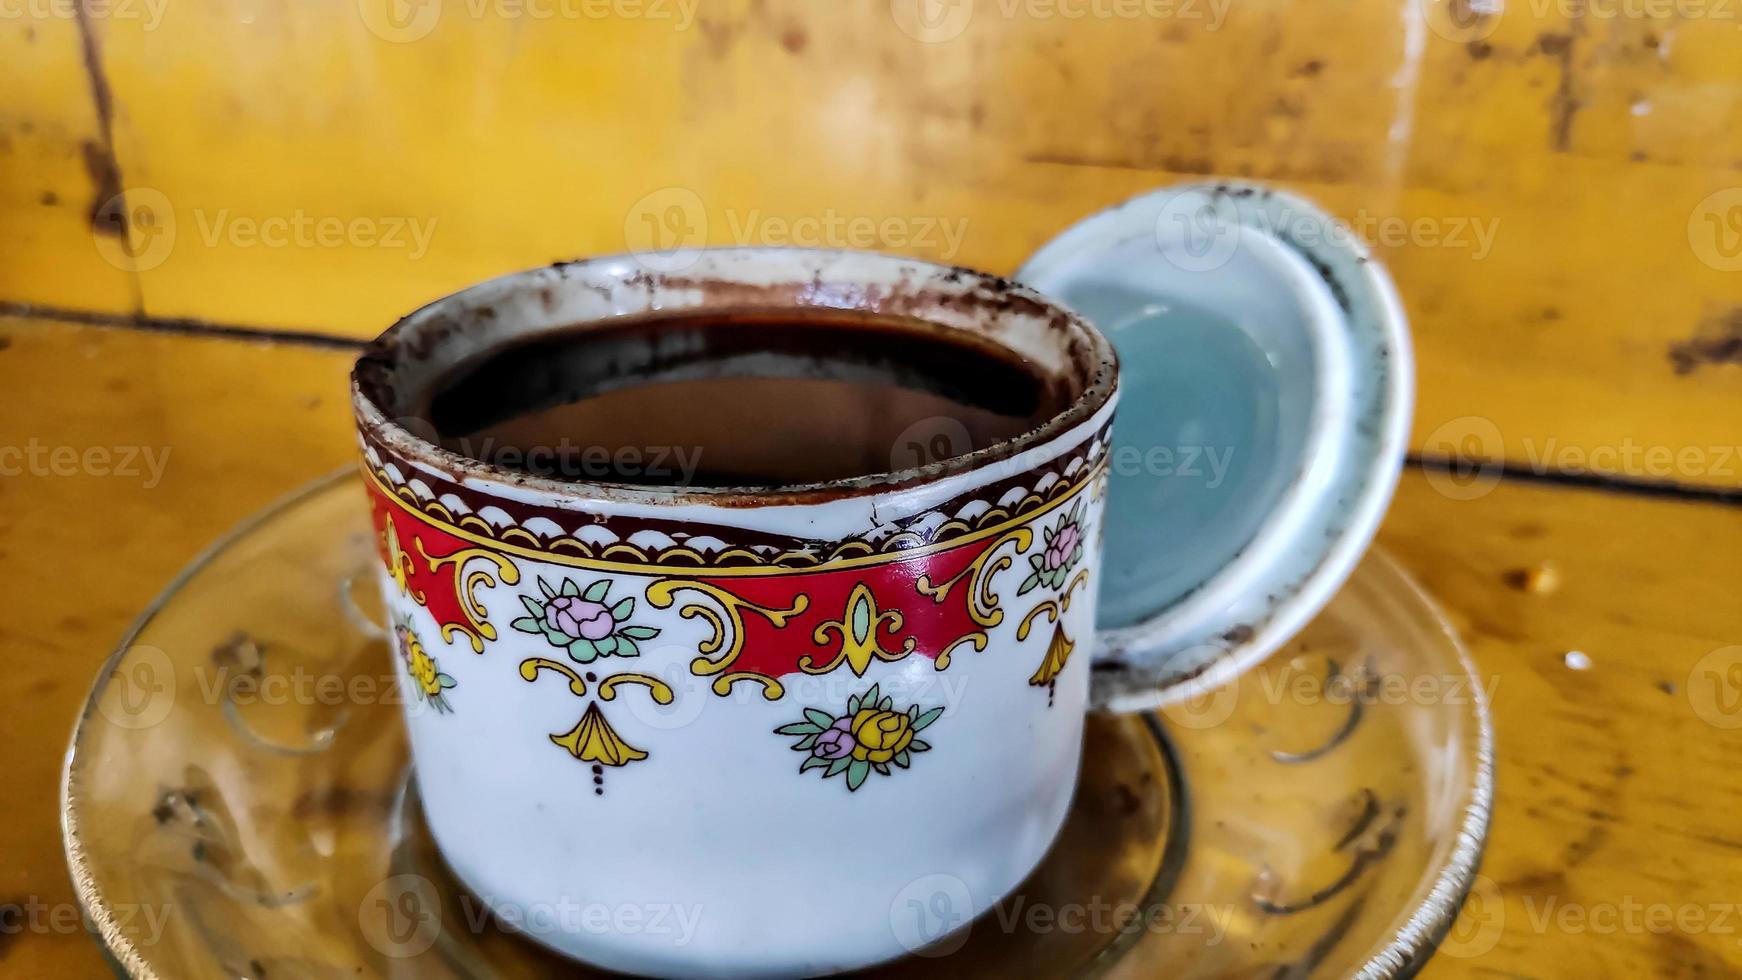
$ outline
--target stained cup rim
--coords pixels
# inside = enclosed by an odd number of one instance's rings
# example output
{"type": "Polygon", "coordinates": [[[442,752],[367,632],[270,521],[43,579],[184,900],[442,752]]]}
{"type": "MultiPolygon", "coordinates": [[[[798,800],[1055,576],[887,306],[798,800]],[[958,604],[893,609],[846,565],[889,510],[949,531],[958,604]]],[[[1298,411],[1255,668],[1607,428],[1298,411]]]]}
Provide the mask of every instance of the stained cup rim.
{"type": "MultiPolygon", "coordinates": [[[[940,482],[1008,461],[1064,437],[1093,419],[1117,394],[1119,361],[1109,340],[1087,320],[1058,301],[1020,283],[990,273],[908,257],[849,250],[757,246],[695,249],[693,262],[680,274],[649,269],[638,252],[592,257],[509,273],[445,295],[402,317],[363,349],[351,371],[351,398],[360,436],[400,459],[460,482],[482,481],[560,497],[667,506],[702,504],[735,507],[794,505],[889,493],[940,482]],[[803,307],[907,315],[955,329],[965,329],[916,311],[966,306],[968,315],[1046,317],[1048,328],[1056,331],[1082,387],[1075,398],[1044,422],[1020,434],[968,452],[914,466],[858,476],[767,486],[653,486],[607,480],[549,477],[456,453],[404,426],[396,416],[391,374],[439,318],[470,314],[514,293],[576,286],[644,290],[650,299],[663,289],[766,290],[769,303],[700,303],[682,307],[648,306],[582,321],[595,322],[671,309],[770,310],[803,307]],[[755,283],[748,275],[760,268],[809,272],[808,278],[788,276],[755,283]],[[717,271],[711,278],[691,274],[697,264],[717,271]],[[782,292],[802,302],[773,302],[782,292]]],[[[488,329],[487,325],[461,325],[460,329],[488,329]]]]}

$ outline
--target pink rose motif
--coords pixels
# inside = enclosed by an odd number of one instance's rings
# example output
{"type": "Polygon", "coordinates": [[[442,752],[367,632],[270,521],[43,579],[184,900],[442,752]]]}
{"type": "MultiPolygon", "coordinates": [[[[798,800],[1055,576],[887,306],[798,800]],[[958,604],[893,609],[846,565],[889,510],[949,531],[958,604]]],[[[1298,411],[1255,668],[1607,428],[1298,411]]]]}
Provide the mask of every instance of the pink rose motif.
{"type": "Polygon", "coordinates": [[[1066,514],[1060,516],[1056,524],[1050,529],[1044,529],[1044,544],[1039,550],[1029,553],[1027,559],[1033,570],[1018,588],[1018,594],[1023,595],[1042,586],[1062,590],[1072,570],[1083,556],[1085,541],[1082,523],[1082,502],[1078,501],[1066,514]]]}
{"type": "Polygon", "coordinates": [[[1045,550],[1044,567],[1050,570],[1062,568],[1071,558],[1081,540],[1081,533],[1078,525],[1073,523],[1064,526],[1055,534],[1045,550]]]}
{"type": "Polygon", "coordinates": [[[552,628],[571,638],[597,641],[611,635],[617,625],[607,607],[601,603],[574,596],[559,596],[550,600],[545,611],[546,623],[552,628]]]}
{"type": "Polygon", "coordinates": [[[847,757],[858,744],[851,732],[851,716],[837,719],[832,726],[819,734],[812,750],[814,756],[831,761],[847,757]]]}

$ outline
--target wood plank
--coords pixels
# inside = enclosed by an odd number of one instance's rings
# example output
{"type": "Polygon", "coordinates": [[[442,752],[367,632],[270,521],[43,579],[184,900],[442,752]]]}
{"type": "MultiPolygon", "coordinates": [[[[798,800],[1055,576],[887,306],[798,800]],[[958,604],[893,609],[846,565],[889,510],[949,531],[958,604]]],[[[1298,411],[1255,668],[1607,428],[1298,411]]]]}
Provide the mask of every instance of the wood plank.
{"type": "MultiPolygon", "coordinates": [[[[1528,1],[1462,27],[1447,12],[1463,0],[1374,0],[1331,6],[1279,1],[988,0],[924,29],[904,2],[824,5],[736,0],[716,4],[470,0],[396,26],[375,1],[318,0],[248,11],[178,8],[154,25],[143,17],[95,23],[116,106],[116,147],[128,184],[175,244],[139,276],[149,313],[368,336],[421,302],[487,276],[574,255],[616,252],[662,242],[865,245],[1006,271],[1072,220],[1143,189],[1217,173],[1274,180],[1318,198],[1377,246],[1401,284],[1419,341],[1421,389],[1413,447],[1434,456],[1473,450],[1546,471],[1587,469],[1712,486],[1742,486],[1733,409],[1742,390],[1742,125],[1738,24],[1723,5],[1528,1]]],[[[29,252],[20,280],[60,269],[74,241],[29,252]]]]}
{"type": "Polygon", "coordinates": [[[1380,537],[1448,611],[1494,692],[1498,744],[1498,805],[1478,895],[1443,954],[1423,973],[1428,977],[1683,977],[1736,975],[1742,968],[1736,896],[1742,893],[1742,841],[1733,816],[1742,800],[1742,675],[1742,613],[1735,601],[1735,582],[1742,579],[1742,521],[1735,506],[1643,500],[1611,493],[1504,482],[1487,495],[1466,502],[1441,493],[1442,482],[1413,474],[1405,482],[1380,537]],[[1528,592],[1514,577],[1545,562],[1555,564],[1560,585],[1547,593],[1528,592]],[[1651,908],[1704,919],[1699,930],[1667,926],[1651,908]],[[1574,651],[1589,659],[1588,670],[1568,666],[1574,651]]]}
{"type": "Polygon", "coordinates": [[[6,83],[0,86],[0,230],[0,301],[62,305],[109,312],[132,311],[139,303],[129,272],[136,262],[117,233],[113,210],[105,210],[119,189],[109,168],[104,132],[92,95],[79,26],[67,4],[35,2],[8,6],[9,16],[0,17],[0,62],[6,66],[6,83]]]}

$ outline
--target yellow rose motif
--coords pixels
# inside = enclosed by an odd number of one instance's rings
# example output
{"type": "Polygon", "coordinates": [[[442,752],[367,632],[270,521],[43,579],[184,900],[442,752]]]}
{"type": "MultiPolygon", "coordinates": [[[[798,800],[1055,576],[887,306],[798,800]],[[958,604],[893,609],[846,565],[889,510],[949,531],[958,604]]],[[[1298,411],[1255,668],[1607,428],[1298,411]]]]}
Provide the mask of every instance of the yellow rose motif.
{"type": "Polygon", "coordinates": [[[798,771],[820,770],[823,780],[844,775],[848,791],[857,791],[873,773],[886,777],[911,766],[915,755],[929,751],[932,746],[915,734],[929,728],[944,712],[942,705],[923,710],[917,703],[898,711],[892,697],[883,695],[875,683],[865,693],[847,698],[846,711],[839,715],[814,707],[803,708],[804,719],[777,728],[774,733],[795,738],[793,749],[807,754],[798,771]]]}
{"type": "Polygon", "coordinates": [[[420,649],[415,649],[410,667],[411,673],[426,695],[435,695],[441,693],[442,687],[438,679],[438,671],[434,659],[420,649]]]}
{"type": "Polygon", "coordinates": [[[395,626],[400,655],[408,675],[414,680],[418,697],[435,707],[438,712],[445,713],[453,711],[443,692],[456,686],[454,679],[440,670],[435,658],[426,652],[419,639],[408,623],[402,622],[395,626]]]}
{"type": "Polygon", "coordinates": [[[857,743],[851,753],[855,759],[875,763],[887,763],[907,748],[914,738],[912,719],[904,713],[876,708],[865,708],[855,713],[850,729],[857,743]]]}

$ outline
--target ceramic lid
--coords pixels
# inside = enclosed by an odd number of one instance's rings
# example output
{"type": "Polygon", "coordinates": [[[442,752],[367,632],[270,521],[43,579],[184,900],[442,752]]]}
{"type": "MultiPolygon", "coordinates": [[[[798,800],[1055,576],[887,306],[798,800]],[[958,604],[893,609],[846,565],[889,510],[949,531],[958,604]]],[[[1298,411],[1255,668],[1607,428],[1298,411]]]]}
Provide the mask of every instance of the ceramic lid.
{"type": "Polygon", "coordinates": [[[1099,600],[1098,702],[1103,707],[1132,710],[1177,701],[1224,682],[1281,646],[1327,603],[1366,549],[1394,490],[1403,460],[1411,410],[1412,368],[1406,321],[1390,279],[1352,230],[1299,197],[1255,184],[1216,183],[1175,187],[1146,194],[1081,221],[1042,247],[1016,276],[1081,312],[1111,338],[1121,356],[1121,394],[1110,461],[1112,485],[1099,600]]]}

